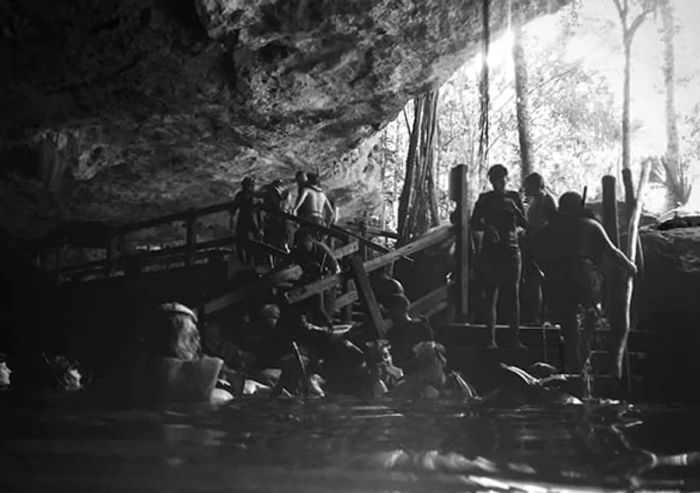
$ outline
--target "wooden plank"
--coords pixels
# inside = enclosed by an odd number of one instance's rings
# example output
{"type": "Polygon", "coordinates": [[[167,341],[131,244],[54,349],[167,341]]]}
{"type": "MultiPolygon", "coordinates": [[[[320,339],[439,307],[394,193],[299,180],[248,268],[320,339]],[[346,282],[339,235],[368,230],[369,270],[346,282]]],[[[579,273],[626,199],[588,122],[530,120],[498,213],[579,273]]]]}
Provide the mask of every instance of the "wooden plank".
{"type": "Polygon", "coordinates": [[[313,283],[293,289],[284,294],[284,298],[288,303],[293,304],[308,298],[314,295],[325,291],[335,286],[341,282],[342,278],[342,274],[334,274],[313,283]]]}
{"type": "Polygon", "coordinates": [[[423,296],[411,304],[410,311],[411,315],[416,316],[425,314],[430,308],[438,304],[447,300],[449,292],[447,284],[423,296]]]}
{"type": "MultiPolygon", "coordinates": [[[[334,310],[339,310],[350,306],[359,299],[359,293],[355,290],[350,290],[336,299],[334,306],[334,310]]],[[[347,322],[347,316],[346,319],[347,322]]]]}
{"type": "Polygon", "coordinates": [[[337,226],[332,225],[330,227],[319,225],[289,213],[276,211],[273,213],[286,219],[311,228],[329,236],[335,237],[341,239],[353,238],[359,241],[361,245],[382,253],[387,253],[391,251],[389,249],[351,232],[337,226]]]}
{"type": "Polygon", "coordinates": [[[186,221],[186,237],[185,246],[186,250],[185,257],[185,263],[188,267],[192,264],[195,250],[196,248],[196,221],[197,217],[194,210],[192,208],[188,213],[188,217],[186,221]]]}
{"type": "Polygon", "coordinates": [[[395,261],[402,257],[409,255],[441,242],[449,238],[453,231],[453,225],[442,225],[428,231],[427,233],[410,243],[386,254],[371,260],[365,263],[365,271],[371,272],[395,261]]]}
{"type": "Polygon", "coordinates": [[[454,167],[451,171],[454,175],[450,181],[456,185],[455,195],[455,199],[457,211],[456,223],[457,227],[456,234],[455,267],[456,308],[455,313],[458,320],[463,321],[467,319],[469,309],[468,304],[469,300],[468,287],[469,270],[468,265],[469,243],[470,243],[468,198],[467,194],[468,188],[467,177],[468,169],[466,165],[462,164],[454,167]]]}
{"type": "Polygon", "coordinates": [[[359,241],[353,241],[344,246],[340,247],[332,251],[333,257],[339,260],[352,254],[357,252],[359,249],[359,241]]]}
{"type": "Polygon", "coordinates": [[[361,258],[356,254],[350,257],[350,266],[358,291],[362,303],[370,316],[370,322],[372,326],[377,332],[380,337],[384,337],[386,333],[384,322],[380,310],[379,306],[374,293],[366,270],[361,258]]]}

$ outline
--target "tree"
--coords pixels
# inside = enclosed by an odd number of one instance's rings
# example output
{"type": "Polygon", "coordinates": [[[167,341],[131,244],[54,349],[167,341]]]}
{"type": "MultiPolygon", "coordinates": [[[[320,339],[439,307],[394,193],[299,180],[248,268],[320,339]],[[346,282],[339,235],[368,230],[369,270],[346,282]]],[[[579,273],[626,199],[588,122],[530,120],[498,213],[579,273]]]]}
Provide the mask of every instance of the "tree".
{"type": "MultiPolygon", "coordinates": [[[[631,49],[635,34],[646,18],[654,9],[654,2],[647,0],[641,0],[641,12],[632,18],[630,8],[634,0],[612,0],[617,10],[621,22],[624,57],[623,103],[622,126],[622,164],[623,170],[630,170],[630,88],[631,66],[631,49]]],[[[626,186],[625,191],[625,200],[629,205],[634,199],[630,196],[632,190],[626,186]]]]}
{"type": "Polygon", "coordinates": [[[489,112],[490,108],[489,87],[489,67],[488,62],[490,39],[490,0],[483,0],[482,5],[482,55],[481,74],[479,86],[480,106],[479,131],[478,161],[479,165],[479,175],[483,175],[483,171],[488,163],[489,137],[489,112]]]}
{"type": "Polygon", "coordinates": [[[514,82],[516,98],[516,112],[519,142],[519,146],[521,163],[521,177],[523,179],[533,171],[532,146],[531,134],[530,130],[531,126],[530,121],[531,120],[528,101],[528,89],[527,68],[523,46],[522,37],[522,31],[520,19],[517,19],[512,28],[513,34],[513,40],[512,53],[514,68],[514,82]]]}
{"type": "Polygon", "coordinates": [[[438,210],[435,192],[434,169],[434,144],[436,131],[438,90],[432,90],[414,99],[414,118],[409,141],[404,182],[401,194],[399,198],[398,221],[399,242],[404,243],[409,242],[415,237],[426,232],[430,228],[438,224],[438,210]]]}
{"type": "Polygon", "coordinates": [[[681,161],[675,102],[675,57],[674,40],[676,32],[674,9],[671,0],[661,0],[660,7],[662,26],[662,38],[664,45],[663,58],[663,67],[665,98],[665,114],[667,137],[665,156],[660,160],[665,176],[665,183],[674,204],[685,204],[690,194],[690,186],[681,161]]]}

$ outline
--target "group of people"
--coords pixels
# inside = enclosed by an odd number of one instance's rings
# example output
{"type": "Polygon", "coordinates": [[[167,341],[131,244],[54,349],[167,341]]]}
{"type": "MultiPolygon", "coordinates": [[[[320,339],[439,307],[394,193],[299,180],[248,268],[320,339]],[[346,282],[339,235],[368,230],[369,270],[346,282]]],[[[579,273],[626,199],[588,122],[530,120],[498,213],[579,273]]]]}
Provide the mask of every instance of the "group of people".
{"type": "Polygon", "coordinates": [[[518,192],[506,189],[508,172],[504,165],[496,164],[489,169],[488,176],[493,189],[480,195],[474,208],[470,223],[472,228],[483,233],[480,249],[477,258],[477,275],[483,287],[487,325],[490,330],[490,347],[497,347],[495,328],[500,291],[503,296],[500,304],[509,323],[509,343],[522,348],[518,333],[520,325],[520,287],[522,281],[534,295],[534,311],[539,313],[544,305],[544,317],[551,322],[561,325],[565,343],[565,361],[569,371],[579,372],[590,348],[580,342],[579,328],[590,332],[600,314],[603,258],[607,257],[628,275],[636,274],[636,267],[611,241],[602,226],[587,210],[581,195],[572,191],[562,194],[556,206],[554,198],[546,191],[544,180],[539,173],[531,173],[523,182],[525,206],[518,192]]]}
{"type": "Polygon", "coordinates": [[[251,240],[261,240],[268,245],[288,253],[294,228],[285,217],[285,214],[292,214],[300,218],[302,223],[324,226],[332,225],[336,217],[335,207],[320,185],[318,174],[300,171],[295,175],[296,193],[294,198],[292,191],[294,187],[286,187],[282,180],[277,179],[257,190],[254,177],[247,177],[242,180],[240,191],[235,195],[231,210],[231,215],[237,214],[235,227],[238,258],[242,264],[249,265],[257,262],[260,255],[256,255],[256,250],[251,244],[251,240]]]}

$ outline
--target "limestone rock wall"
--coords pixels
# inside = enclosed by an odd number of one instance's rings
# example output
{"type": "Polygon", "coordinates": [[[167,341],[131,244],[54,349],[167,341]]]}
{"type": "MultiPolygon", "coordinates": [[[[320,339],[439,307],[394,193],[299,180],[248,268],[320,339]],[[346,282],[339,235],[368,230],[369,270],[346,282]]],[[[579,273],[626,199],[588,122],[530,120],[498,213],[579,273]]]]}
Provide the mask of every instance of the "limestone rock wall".
{"type": "MultiPolygon", "coordinates": [[[[479,0],[6,0],[0,2],[0,57],[3,61],[0,88],[0,224],[17,235],[40,236],[64,221],[97,221],[118,224],[230,199],[243,176],[254,174],[263,182],[277,177],[290,178],[297,169],[321,170],[322,177],[351,215],[377,192],[364,174],[371,138],[410,98],[445,80],[466,58],[478,51],[481,34],[479,0]]],[[[569,0],[516,0],[515,9],[529,3],[532,16],[560,7],[569,0]]],[[[506,24],[505,2],[493,2],[492,23],[496,32],[506,24]]]]}

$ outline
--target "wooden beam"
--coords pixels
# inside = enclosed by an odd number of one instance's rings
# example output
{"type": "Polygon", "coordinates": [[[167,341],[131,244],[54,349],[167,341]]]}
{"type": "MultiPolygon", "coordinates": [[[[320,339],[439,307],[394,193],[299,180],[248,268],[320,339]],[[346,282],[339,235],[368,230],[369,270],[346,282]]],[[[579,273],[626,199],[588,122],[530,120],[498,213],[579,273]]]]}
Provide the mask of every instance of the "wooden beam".
{"type": "Polygon", "coordinates": [[[377,332],[380,338],[386,335],[385,326],[381,312],[370,282],[367,272],[361,258],[356,254],[350,257],[350,266],[356,284],[360,299],[370,317],[370,322],[372,326],[377,332]]]}
{"type": "Polygon", "coordinates": [[[423,315],[432,308],[446,301],[448,297],[448,286],[446,285],[438,288],[420,298],[411,304],[410,309],[410,314],[414,316],[423,315]]]}
{"type": "Polygon", "coordinates": [[[365,269],[368,272],[372,272],[405,256],[414,253],[441,242],[449,238],[453,231],[452,225],[441,225],[430,230],[420,237],[412,242],[386,254],[366,262],[365,269]]]}
{"type": "Polygon", "coordinates": [[[342,279],[342,274],[335,274],[307,285],[296,288],[285,293],[284,298],[289,304],[293,304],[308,298],[314,295],[325,291],[340,283],[342,279]]]}
{"type": "Polygon", "coordinates": [[[194,259],[194,255],[196,247],[196,221],[197,217],[194,208],[189,210],[186,222],[185,263],[188,266],[192,265],[194,259]]]}
{"type": "Polygon", "coordinates": [[[469,289],[468,288],[469,266],[469,246],[470,242],[468,197],[467,193],[468,189],[467,177],[468,169],[466,165],[462,164],[454,167],[451,171],[453,175],[451,182],[455,184],[456,220],[455,278],[456,298],[456,316],[459,321],[465,321],[468,316],[469,289]]]}
{"type": "MultiPolygon", "coordinates": [[[[337,298],[334,305],[334,311],[340,310],[347,307],[351,307],[353,303],[359,299],[359,295],[357,291],[353,289],[354,290],[349,290],[344,294],[338,297],[337,298]]],[[[349,322],[346,314],[346,321],[349,322]]]]}

